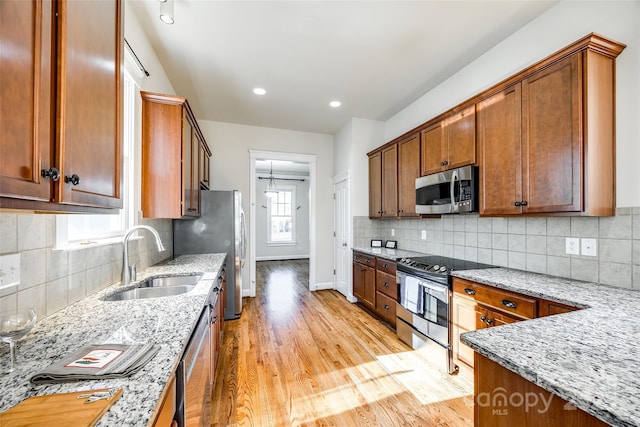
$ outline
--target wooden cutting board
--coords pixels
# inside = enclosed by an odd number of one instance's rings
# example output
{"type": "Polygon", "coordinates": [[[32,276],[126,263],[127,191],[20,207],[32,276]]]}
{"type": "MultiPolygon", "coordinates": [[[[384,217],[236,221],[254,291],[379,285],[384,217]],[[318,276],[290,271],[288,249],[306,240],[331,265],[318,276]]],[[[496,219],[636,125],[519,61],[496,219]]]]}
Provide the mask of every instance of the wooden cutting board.
{"type": "Polygon", "coordinates": [[[0,413],[0,427],[46,426],[94,426],[100,418],[119,398],[122,394],[121,388],[108,400],[102,399],[86,404],[86,398],[78,398],[78,395],[109,390],[101,389],[30,397],[4,412],[0,413]]]}

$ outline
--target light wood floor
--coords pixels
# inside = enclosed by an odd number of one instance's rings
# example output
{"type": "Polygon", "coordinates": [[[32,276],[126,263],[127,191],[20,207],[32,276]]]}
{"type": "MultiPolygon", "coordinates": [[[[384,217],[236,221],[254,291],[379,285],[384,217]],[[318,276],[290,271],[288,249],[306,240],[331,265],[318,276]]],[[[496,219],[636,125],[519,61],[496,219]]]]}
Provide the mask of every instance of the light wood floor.
{"type": "Polygon", "coordinates": [[[308,292],[308,260],[257,262],[257,297],[243,299],[244,309],[240,319],[226,322],[221,358],[212,400],[212,426],[472,426],[473,400],[468,384],[457,383],[460,379],[437,372],[421,355],[399,341],[394,332],[333,290],[308,292]]]}

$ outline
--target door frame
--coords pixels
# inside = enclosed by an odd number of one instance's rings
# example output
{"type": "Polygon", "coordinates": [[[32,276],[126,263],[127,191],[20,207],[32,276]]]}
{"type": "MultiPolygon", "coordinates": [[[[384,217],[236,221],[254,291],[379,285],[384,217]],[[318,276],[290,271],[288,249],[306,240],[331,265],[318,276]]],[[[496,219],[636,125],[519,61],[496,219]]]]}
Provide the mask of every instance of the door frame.
{"type": "Polygon", "coordinates": [[[317,290],[316,283],[316,162],[317,156],[304,154],[255,150],[249,150],[250,172],[250,185],[249,258],[250,282],[249,296],[256,297],[256,178],[256,160],[282,160],[309,164],[309,281],[309,291],[317,290]]]}

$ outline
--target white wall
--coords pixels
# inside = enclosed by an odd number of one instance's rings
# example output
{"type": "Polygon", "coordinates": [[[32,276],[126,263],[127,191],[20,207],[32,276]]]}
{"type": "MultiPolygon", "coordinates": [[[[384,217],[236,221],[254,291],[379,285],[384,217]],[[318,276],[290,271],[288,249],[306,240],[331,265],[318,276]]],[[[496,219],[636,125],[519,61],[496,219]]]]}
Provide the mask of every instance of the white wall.
{"type": "MultiPolygon", "coordinates": [[[[260,127],[210,121],[198,120],[201,129],[212,151],[210,180],[213,190],[240,190],[243,194],[243,206],[246,214],[249,215],[250,167],[249,150],[269,151],[300,154],[316,155],[316,230],[315,249],[317,266],[316,283],[333,282],[333,187],[332,183],[333,163],[333,137],[330,135],[260,127]]],[[[245,267],[243,274],[243,290],[248,291],[250,287],[249,268],[245,267]]]]}
{"type": "Polygon", "coordinates": [[[340,129],[336,135],[334,143],[334,176],[347,171],[351,171],[351,191],[350,200],[352,216],[368,216],[368,162],[367,153],[384,143],[384,122],[363,119],[353,118],[340,129]]]}
{"type": "Polygon", "coordinates": [[[391,140],[524,68],[592,32],[596,33],[628,45],[616,60],[617,168],[617,207],[640,206],[640,191],[636,185],[640,180],[640,170],[637,166],[640,159],[640,62],[640,1],[563,1],[540,16],[397,114],[385,122],[385,141],[391,140]]]}
{"type": "MultiPolygon", "coordinates": [[[[309,176],[273,174],[276,178],[283,177],[290,179],[301,179],[305,181],[290,181],[276,180],[277,188],[295,187],[295,204],[293,208],[294,221],[296,230],[295,237],[295,244],[279,245],[267,245],[268,222],[267,207],[270,198],[264,194],[268,187],[269,181],[264,179],[256,179],[256,260],[292,259],[309,257],[309,204],[310,200],[309,189],[309,176]]],[[[269,175],[260,175],[265,178],[269,175]]]]}

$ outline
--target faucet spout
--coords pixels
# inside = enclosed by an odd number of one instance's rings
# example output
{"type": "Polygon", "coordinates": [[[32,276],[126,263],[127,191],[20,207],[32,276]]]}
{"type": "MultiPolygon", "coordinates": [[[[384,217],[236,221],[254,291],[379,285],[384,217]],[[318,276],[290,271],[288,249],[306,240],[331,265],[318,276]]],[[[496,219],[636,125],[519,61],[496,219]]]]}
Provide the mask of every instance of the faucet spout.
{"type": "Polygon", "coordinates": [[[130,283],[131,277],[131,269],[129,265],[128,254],[128,242],[131,235],[137,230],[144,229],[150,231],[155,238],[158,251],[164,251],[166,250],[157,231],[152,227],[144,225],[139,225],[130,228],[125,234],[123,240],[123,267],[121,284],[126,286],[130,283]]]}

